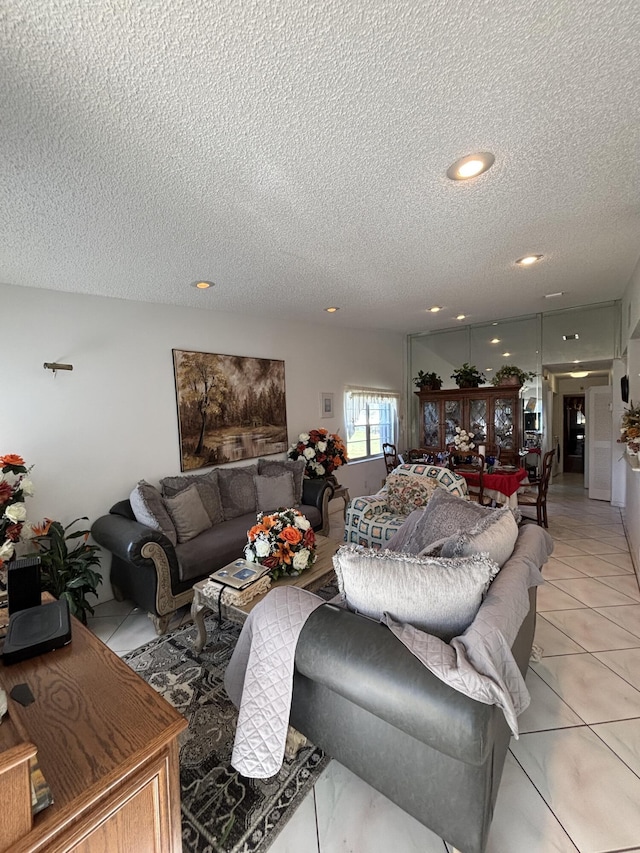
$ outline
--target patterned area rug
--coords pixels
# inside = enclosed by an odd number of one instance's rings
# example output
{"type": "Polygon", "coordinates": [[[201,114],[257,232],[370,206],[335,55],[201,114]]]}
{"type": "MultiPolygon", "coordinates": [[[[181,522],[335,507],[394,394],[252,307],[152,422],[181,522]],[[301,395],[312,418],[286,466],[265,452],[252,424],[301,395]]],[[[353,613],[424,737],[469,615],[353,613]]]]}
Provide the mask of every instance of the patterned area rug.
{"type": "MultiPolygon", "coordinates": [[[[285,761],[278,775],[264,780],[254,780],[241,776],[230,766],[230,761],[238,712],[228,698],[223,685],[224,673],[240,632],[240,627],[224,620],[220,626],[212,615],[205,619],[208,641],[200,655],[192,652],[196,629],[190,624],[147,644],[123,657],[125,661],[187,718],[189,725],[180,738],[180,765],[183,850],[187,853],[262,853],[267,850],[319,776],[329,760],[320,749],[310,746],[302,748],[295,759],[285,761]]],[[[320,592],[327,599],[336,588],[329,586],[320,592]]]]}

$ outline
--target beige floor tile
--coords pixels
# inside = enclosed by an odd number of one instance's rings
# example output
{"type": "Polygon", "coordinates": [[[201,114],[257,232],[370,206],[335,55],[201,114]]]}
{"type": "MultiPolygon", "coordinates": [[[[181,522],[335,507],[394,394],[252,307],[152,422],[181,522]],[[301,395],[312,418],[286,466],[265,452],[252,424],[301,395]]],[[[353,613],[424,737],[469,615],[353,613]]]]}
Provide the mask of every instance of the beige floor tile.
{"type": "Polygon", "coordinates": [[[635,574],[619,575],[600,577],[599,582],[607,585],[629,597],[636,601],[640,602],[640,591],[635,574]]]}
{"type": "Polygon", "coordinates": [[[583,549],[576,546],[573,542],[579,540],[573,540],[571,545],[565,542],[556,542],[554,546],[553,556],[557,558],[561,558],[569,556],[581,556],[587,552],[583,549]]]}
{"type": "Polygon", "coordinates": [[[544,657],[540,662],[531,664],[532,669],[560,696],[567,705],[587,723],[607,722],[640,716],[640,692],[590,654],[544,657]]]}
{"type": "Polygon", "coordinates": [[[520,734],[530,732],[584,725],[584,722],[537,673],[529,668],[526,678],[526,682],[531,698],[530,706],[518,717],[518,726],[520,734]]]}
{"type": "Polygon", "coordinates": [[[599,724],[592,727],[595,733],[604,740],[607,745],[640,777],[640,718],[635,719],[599,724]]]}
{"type": "Polygon", "coordinates": [[[315,789],[319,846],[321,853],[331,853],[335,851],[356,851],[366,853],[443,853],[444,843],[439,837],[337,762],[332,760],[316,784],[315,789]]]}
{"type": "Polygon", "coordinates": [[[597,612],[624,628],[631,633],[640,637],[640,605],[634,603],[633,605],[617,606],[612,607],[596,608],[597,612]]]}
{"type": "Polygon", "coordinates": [[[612,622],[599,613],[589,608],[576,609],[544,612],[544,618],[554,627],[588,652],[615,650],[640,647],[640,638],[612,622]]]}
{"type": "MultiPolygon", "coordinates": [[[[584,554],[580,556],[565,556],[558,560],[563,563],[569,568],[577,570],[583,575],[591,577],[596,577],[617,574],[627,571],[622,569],[617,565],[601,556],[584,554]]],[[[622,557],[627,555],[619,554],[622,557]]]]}
{"type": "Polygon", "coordinates": [[[583,604],[575,598],[569,595],[550,583],[546,583],[542,586],[538,587],[537,594],[537,612],[543,612],[548,610],[552,610],[576,608],[584,608],[583,604]]]}
{"type": "Polygon", "coordinates": [[[614,555],[607,554],[602,556],[601,559],[611,563],[617,567],[625,570],[625,572],[634,574],[634,568],[631,556],[628,552],[614,555]]]}
{"type": "MultiPolygon", "coordinates": [[[[585,573],[575,568],[568,565],[564,561],[557,559],[552,556],[548,560],[542,569],[542,574],[546,580],[553,580],[559,578],[569,578],[584,577],[585,573]]],[[[578,560],[581,558],[565,558],[578,560]]]]}
{"type": "Polygon", "coordinates": [[[560,579],[553,581],[553,585],[589,607],[602,607],[629,604],[633,602],[632,598],[605,584],[595,578],[579,578],[577,579],[560,579]]]}
{"type": "Polygon", "coordinates": [[[615,554],[625,550],[621,549],[609,543],[598,540],[594,538],[581,538],[578,546],[581,551],[591,554],[601,555],[604,554],[615,554]]]}
{"type": "MultiPolygon", "coordinates": [[[[577,643],[561,630],[548,620],[549,613],[546,611],[543,617],[540,613],[537,614],[535,636],[535,642],[542,650],[543,657],[565,654],[576,654],[583,653],[586,649],[577,643]]],[[[582,610],[556,611],[562,613],[581,613],[582,610]]]]}
{"type": "Polygon", "coordinates": [[[520,741],[512,741],[511,750],[550,808],[581,853],[600,853],[604,851],[625,850],[640,844],[640,779],[587,727],[535,733],[521,736],[520,741]]]}
{"type": "Polygon", "coordinates": [[[576,849],[555,817],[513,756],[509,753],[506,759],[490,832],[485,853],[576,853],[576,849]]]}
{"type": "Polygon", "coordinates": [[[638,690],[640,690],[640,647],[635,648],[613,651],[594,653],[595,657],[606,665],[638,690]]]}

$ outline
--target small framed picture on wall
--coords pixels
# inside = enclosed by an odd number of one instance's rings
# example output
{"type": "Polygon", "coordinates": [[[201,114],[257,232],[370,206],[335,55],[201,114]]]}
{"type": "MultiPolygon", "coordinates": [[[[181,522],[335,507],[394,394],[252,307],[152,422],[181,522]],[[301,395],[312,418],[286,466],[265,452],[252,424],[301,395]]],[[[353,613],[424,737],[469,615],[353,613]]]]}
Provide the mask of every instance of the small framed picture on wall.
{"type": "Polygon", "coordinates": [[[320,399],[320,418],[330,418],[334,416],[334,394],[327,392],[321,392],[320,399]]]}

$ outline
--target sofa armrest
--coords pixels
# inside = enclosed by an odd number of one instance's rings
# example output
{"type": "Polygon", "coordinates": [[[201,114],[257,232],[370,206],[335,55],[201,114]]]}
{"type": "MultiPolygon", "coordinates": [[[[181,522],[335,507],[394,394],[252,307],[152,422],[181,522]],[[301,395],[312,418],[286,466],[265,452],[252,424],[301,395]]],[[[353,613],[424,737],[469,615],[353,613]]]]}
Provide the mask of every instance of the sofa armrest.
{"type": "Polygon", "coordinates": [[[480,703],[455,690],[440,680],[425,667],[405,648],[385,625],[328,603],[314,611],[307,620],[298,640],[295,658],[296,672],[327,688],[440,752],[470,764],[481,765],[486,759],[493,746],[493,726],[496,713],[503,715],[496,707],[480,703]]]}
{"type": "Polygon", "coordinates": [[[152,564],[157,564],[152,555],[154,550],[144,546],[153,544],[160,547],[165,554],[170,574],[171,587],[175,588],[179,580],[178,563],[174,547],[164,534],[123,516],[110,513],[98,518],[92,525],[91,534],[96,542],[115,556],[126,562],[138,567],[146,567],[152,564]]]}
{"type": "Polygon", "coordinates": [[[310,479],[304,478],[303,483],[302,498],[301,503],[312,506],[314,506],[322,512],[325,493],[329,490],[334,491],[331,483],[323,479],[310,479]]]}
{"type": "Polygon", "coordinates": [[[331,483],[323,479],[310,479],[304,478],[303,483],[302,499],[301,503],[310,506],[316,507],[319,511],[321,515],[321,522],[319,526],[314,526],[315,531],[325,536],[328,536],[330,527],[328,504],[333,494],[333,487],[331,483]]]}
{"type": "Polygon", "coordinates": [[[385,494],[381,495],[364,496],[360,496],[357,500],[364,502],[366,506],[362,513],[362,518],[373,518],[376,516],[390,511],[385,494]]]}

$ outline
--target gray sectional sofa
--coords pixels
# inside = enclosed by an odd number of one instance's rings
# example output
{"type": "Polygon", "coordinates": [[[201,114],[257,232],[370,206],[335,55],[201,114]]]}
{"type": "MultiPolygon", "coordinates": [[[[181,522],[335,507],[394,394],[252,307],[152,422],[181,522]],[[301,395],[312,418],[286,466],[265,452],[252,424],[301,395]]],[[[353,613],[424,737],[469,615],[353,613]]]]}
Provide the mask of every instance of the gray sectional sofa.
{"type": "Polygon", "coordinates": [[[142,480],[127,499],[117,502],[108,513],[93,522],[91,533],[96,542],[112,554],[110,578],[116,600],[130,599],[150,613],[159,634],[164,633],[175,610],[191,601],[195,583],[243,554],[248,529],[255,523],[257,511],[273,511],[280,506],[291,505],[285,486],[293,488],[293,504],[307,517],[315,531],[324,534],[328,533],[328,503],[334,490],[328,481],[304,479],[304,459],[296,462],[259,458],[257,465],[214,469],[206,474],[164,478],[160,483],[160,491],[142,480]]]}

